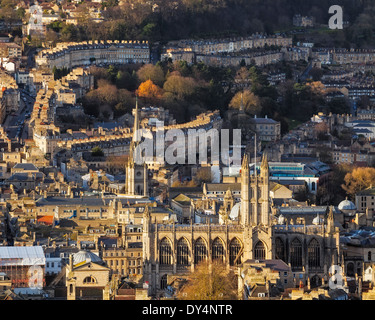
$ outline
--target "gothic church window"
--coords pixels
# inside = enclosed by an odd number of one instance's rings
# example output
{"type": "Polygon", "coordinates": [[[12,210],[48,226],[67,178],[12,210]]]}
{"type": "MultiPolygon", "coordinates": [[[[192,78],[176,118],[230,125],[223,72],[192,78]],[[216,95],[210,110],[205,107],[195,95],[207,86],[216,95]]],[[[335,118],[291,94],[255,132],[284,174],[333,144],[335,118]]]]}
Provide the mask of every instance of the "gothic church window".
{"type": "Polygon", "coordinates": [[[218,238],[217,238],[213,241],[212,246],[212,260],[217,260],[221,262],[223,262],[224,258],[224,249],[222,241],[218,238]]]}
{"type": "Polygon", "coordinates": [[[186,239],[184,238],[182,238],[178,241],[177,246],[177,265],[189,265],[189,247],[186,239]]]}
{"type": "Polygon", "coordinates": [[[167,274],[164,274],[161,278],[160,283],[160,287],[161,289],[165,289],[167,286],[167,274]]]}
{"type": "Polygon", "coordinates": [[[286,262],[285,259],[285,247],[283,242],[280,238],[276,238],[275,241],[275,255],[276,259],[280,259],[286,262]]]}
{"type": "Polygon", "coordinates": [[[240,241],[236,238],[235,238],[230,242],[229,251],[229,255],[230,265],[232,266],[237,265],[241,263],[241,256],[239,256],[240,251],[241,249],[241,245],[240,241]]]}
{"type": "Polygon", "coordinates": [[[319,243],[316,239],[312,239],[309,244],[308,247],[308,267],[312,269],[320,267],[320,247],[319,243]]]}
{"type": "Polygon", "coordinates": [[[291,242],[290,253],[290,260],[292,269],[302,269],[302,245],[301,241],[296,238],[291,242]]]}
{"type": "Polygon", "coordinates": [[[264,243],[262,241],[258,241],[254,248],[254,259],[259,260],[264,260],[266,252],[264,243]]]}
{"type": "Polygon", "coordinates": [[[167,238],[163,238],[160,243],[159,250],[159,260],[161,265],[167,265],[171,264],[172,260],[172,251],[170,243],[168,239],[167,238]]]}
{"type": "Polygon", "coordinates": [[[199,263],[207,258],[207,249],[205,244],[202,238],[197,239],[194,246],[194,262],[195,264],[199,264],[199,263]]]}

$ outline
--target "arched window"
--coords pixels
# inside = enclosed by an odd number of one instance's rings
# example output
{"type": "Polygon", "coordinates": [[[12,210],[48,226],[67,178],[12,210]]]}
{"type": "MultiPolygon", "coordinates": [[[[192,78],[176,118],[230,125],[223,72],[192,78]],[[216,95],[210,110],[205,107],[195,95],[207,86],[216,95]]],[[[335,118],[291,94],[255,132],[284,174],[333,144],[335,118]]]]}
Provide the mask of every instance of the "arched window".
{"type": "Polygon", "coordinates": [[[254,259],[259,260],[264,260],[266,252],[264,243],[262,241],[258,241],[254,248],[254,259]]]}
{"type": "Polygon", "coordinates": [[[302,269],[302,246],[301,241],[296,238],[291,242],[290,250],[290,254],[291,264],[292,269],[297,270],[302,269]]]}
{"type": "Polygon", "coordinates": [[[241,255],[239,255],[241,249],[241,245],[240,241],[236,238],[235,238],[230,242],[229,251],[229,261],[231,266],[237,265],[241,263],[241,255]]]}
{"type": "Polygon", "coordinates": [[[276,238],[275,241],[275,255],[276,259],[280,259],[286,262],[285,259],[285,248],[284,243],[280,238],[276,238]]]}
{"type": "Polygon", "coordinates": [[[225,261],[224,260],[224,249],[222,241],[218,238],[217,238],[213,241],[212,246],[212,260],[217,260],[221,262],[225,261]]]}
{"type": "Polygon", "coordinates": [[[83,283],[86,284],[92,284],[96,283],[96,280],[91,276],[87,276],[89,277],[84,278],[83,283]]]}
{"type": "Polygon", "coordinates": [[[349,262],[346,267],[346,275],[349,276],[354,276],[354,263],[350,262],[349,262]]]}
{"type": "Polygon", "coordinates": [[[372,260],[372,256],[371,251],[368,251],[368,261],[371,261],[372,260]]]}
{"type": "Polygon", "coordinates": [[[199,263],[207,258],[207,249],[205,243],[202,238],[200,238],[196,240],[194,247],[194,262],[195,264],[199,264],[199,263]]]}
{"type": "Polygon", "coordinates": [[[311,187],[311,191],[315,191],[316,187],[316,183],[314,182],[312,182],[311,187]]]}
{"type": "Polygon", "coordinates": [[[178,241],[177,246],[177,265],[189,265],[189,247],[186,239],[184,238],[182,238],[178,241]]]}
{"type": "Polygon", "coordinates": [[[308,263],[309,269],[315,269],[320,267],[320,246],[319,242],[315,239],[312,239],[309,244],[308,247],[308,263]]]}
{"type": "Polygon", "coordinates": [[[159,249],[159,261],[160,265],[167,265],[171,264],[172,260],[172,252],[170,243],[168,239],[167,238],[163,238],[160,242],[159,249]]]}
{"type": "Polygon", "coordinates": [[[317,275],[316,275],[312,277],[310,281],[311,288],[313,288],[321,286],[322,282],[321,278],[317,275]]]}
{"type": "Polygon", "coordinates": [[[167,274],[164,274],[161,278],[160,283],[160,287],[161,289],[165,289],[167,286],[167,274]]]}

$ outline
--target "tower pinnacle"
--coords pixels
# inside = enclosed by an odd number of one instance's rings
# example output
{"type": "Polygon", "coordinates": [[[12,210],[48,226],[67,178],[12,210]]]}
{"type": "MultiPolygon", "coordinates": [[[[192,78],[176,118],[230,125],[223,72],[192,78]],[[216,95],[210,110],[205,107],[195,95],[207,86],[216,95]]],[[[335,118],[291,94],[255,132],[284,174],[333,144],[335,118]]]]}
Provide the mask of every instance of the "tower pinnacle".
{"type": "Polygon", "coordinates": [[[134,119],[133,136],[133,141],[139,141],[138,137],[139,133],[139,117],[138,102],[138,98],[136,95],[136,105],[134,113],[134,119]]]}

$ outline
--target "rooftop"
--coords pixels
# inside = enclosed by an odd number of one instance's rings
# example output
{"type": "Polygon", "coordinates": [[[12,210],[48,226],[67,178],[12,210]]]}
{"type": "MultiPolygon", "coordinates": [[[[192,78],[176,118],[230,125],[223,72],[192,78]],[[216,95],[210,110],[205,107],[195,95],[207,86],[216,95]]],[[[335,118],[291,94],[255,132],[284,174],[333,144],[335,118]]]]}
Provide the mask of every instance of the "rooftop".
{"type": "Polygon", "coordinates": [[[290,271],[290,267],[283,261],[279,259],[259,260],[249,259],[244,262],[244,265],[250,264],[254,265],[258,265],[262,266],[263,265],[264,267],[272,269],[278,271],[290,271]]]}
{"type": "Polygon", "coordinates": [[[172,199],[182,205],[189,205],[191,204],[191,200],[190,198],[183,194],[179,194],[179,195],[172,199]]]}
{"type": "Polygon", "coordinates": [[[226,183],[228,184],[222,183],[207,183],[206,186],[207,191],[210,192],[217,191],[224,192],[228,190],[228,189],[232,191],[237,191],[241,190],[241,184],[239,183],[226,183]]]}
{"type": "Polygon", "coordinates": [[[33,170],[38,171],[38,169],[34,164],[30,163],[18,163],[12,168],[15,169],[22,169],[30,171],[33,170]]]}
{"type": "Polygon", "coordinates": [[[256,123],[257,124],[274,124],[278,123],[278,122],[272,119],[268,118],[252,118],[251,121],[256,123]]]}
{"type": "MultiPolygon", "coordinates": [[[[315,215],[319,214],[323,215],[326,213],[327,207],[325,206],[306,206],[302,207],[281,207],[279,208],[280,214],[284,215],[293,214],[299,214],[297,215],[304,214],[310,214],[315,215]]],[[[334,207],[334,214],[339,214],[340,212],[337,207],[334,207]]]]}
{"type": "Polygon", "coordinates": [[[2,261],[2,265],[45,265],[45,258],[43,250],[41,246],[12,246],[14,247],[6,246],[0,246],[0,260],[2,261]]]}
{"type": "Polygon", "coordinates": [[[356,196],[367,195],[374,195],[375,197],[375,188],[369,188],[358,192],[356,195],[356,196]]]}

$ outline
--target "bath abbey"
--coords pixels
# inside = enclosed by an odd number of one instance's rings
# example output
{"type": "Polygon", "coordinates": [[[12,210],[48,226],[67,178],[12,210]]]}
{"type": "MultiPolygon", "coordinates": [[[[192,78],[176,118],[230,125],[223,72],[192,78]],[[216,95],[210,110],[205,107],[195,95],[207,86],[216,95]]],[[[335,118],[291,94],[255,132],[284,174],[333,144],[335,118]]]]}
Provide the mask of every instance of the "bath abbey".
{"type": "MultiPolygon", "coordinates": [[[[231,268],[236,272],[248,261],[258,262],[280,260],[290,267],[294,275],[293,281],[299,283],[308,281],[314,285],[319,285],[329,279],[329,269],[331,265],[337,265],[341,260],[339,246],[339,230],[335,225],[335,217],[336,213],[333,208],[327,207],[321,218],[317,215],[312,221],[298,215],[289,218],[282,215],[274,216],[270,207],[270,193],[269,167],[266,154],[262,160],[259,173],[250,174],[248,155],[244,155],[240,175],[240,188],[235,191],[240,191],[240,200],[237,204],[229,184],[218,210],[220,217],[219,223],[214,223],[196,224],[190,219],[190,224],[159,224],[152,221],[148,207],[143,214],[143,236],[144,280],[149,283],[149,294],[155,294],[163,288],[175,275],[180,277],[193,270],[197,264],[204,260],[211,262],[218,260],[226,264],[227,268],[231,268]],[[324,218],[326,222],[322,224],[324,218]]],[[[213,202],[206,198],[203,202],[213,202]]]]}

